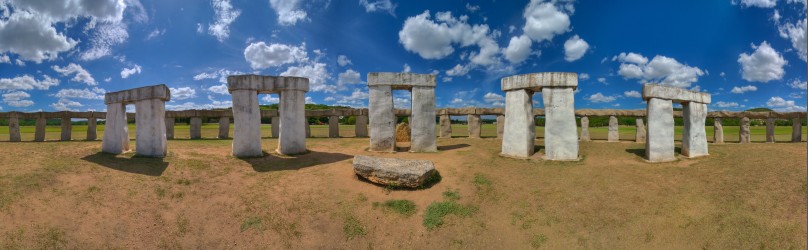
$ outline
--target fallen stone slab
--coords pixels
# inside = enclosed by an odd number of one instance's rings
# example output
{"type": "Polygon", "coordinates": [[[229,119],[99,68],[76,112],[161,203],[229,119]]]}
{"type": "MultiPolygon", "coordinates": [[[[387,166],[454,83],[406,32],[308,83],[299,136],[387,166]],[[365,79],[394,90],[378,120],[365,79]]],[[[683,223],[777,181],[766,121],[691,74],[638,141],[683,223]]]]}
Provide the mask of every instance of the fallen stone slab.
{"type": "Polygon", "coordinates": [[[416,188],[424,185],[434,175],[438,173],[431,161],[423,160],[411,160],[391,158],[384,158],[356,155],[353,161],[353,167],[356,174],[376,184],[399,187],[416,188]]]}

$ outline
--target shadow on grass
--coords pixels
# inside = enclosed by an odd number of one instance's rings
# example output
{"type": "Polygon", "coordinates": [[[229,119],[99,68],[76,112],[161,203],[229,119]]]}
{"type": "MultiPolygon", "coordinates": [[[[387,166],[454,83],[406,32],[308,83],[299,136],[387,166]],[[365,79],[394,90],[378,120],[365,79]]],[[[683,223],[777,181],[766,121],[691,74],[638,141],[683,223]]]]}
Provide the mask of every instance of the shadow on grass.
{"type": "MultiPolygon", "coordinates": [[[[632,149],[627,149],[625,150],[626,152],[634,154],[641,158],[645,158],[646,156],[646,149],[644,148],[636,148],[632,149]]],[[[681,147],[675,147],[674,149],[674,153],[678,155],[681,154],[681,147]]]]}
{"type": "Polygon", "coordinates": [[[161,176],[168,166],[169,164],[161,158],[156,158],[137,156],[133,156],[130,158],[120,158],[113,154],[101,152],[83,157],[82,160],[88,161],[114,170],[131,173],[152,176],[161,176]]]}
{"type": "Polygon", "coordinates": [[[438,150],[441,151],[448,151],[463,148],[469,147],[471,145],[467,144],[456,144],[454,145],[438,146],[438,150]]]}
{"type": "Polygon", "coordinates": [[[294,155],[282,155],[275,153],[269,153],[265,151],[263,157],[246,157],[236,158],[249,163],[256,172],[265,172],[291,170],[297,170],[309,167],[341,161],[352,158],[354,156],[338,153],[330,153],[313,151],[309,151],[306,153],[294,155]]]}

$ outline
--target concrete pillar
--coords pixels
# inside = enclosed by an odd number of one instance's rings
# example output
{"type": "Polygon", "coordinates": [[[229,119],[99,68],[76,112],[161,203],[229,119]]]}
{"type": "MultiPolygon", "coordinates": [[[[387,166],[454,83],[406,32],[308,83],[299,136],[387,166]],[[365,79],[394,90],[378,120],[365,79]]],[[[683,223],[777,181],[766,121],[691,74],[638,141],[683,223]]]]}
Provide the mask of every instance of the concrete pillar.
{"type": "Polygon", "coordinates": [[[12,113],[12,117],[9,118],[8,126],[9,128],[9,141],[14,142],[21,142],[21,138],[19,120],[15,113],[12,113]]]}
{"type": "Polygon", "coordinates": [[[363,115],[359,115],[361,116],[356,116],[355,131],[355,136],[365,138],[363,137],[368,137],[368,117],[363,115]]]}
{"type": "Polygon", "coordinates": [[[271,130],[272,136],[273,138],[277,138],[279,137],[280,125],[280,117],[278,116],[273,116],[275,117],[271,117],[271,130]]]}
{"type": "Polygon", "coordinates": [[[544,158],[548,160],[577,160],[579,152],[578,137],[574,111],[574,103],[573,88],[569,87],[552,88],[548,87],[542,89],[542,93],[545,110],[545,154],[544,158]]]}
{"type": "Polygon", "coordinates": [[[119,154],[129,150],[129,141],[127,121],[125,105],[120,103],[107,104],[106,121],[102,142],[102,152],[115,154],[119,154]]]}
{"type": "Polygon", "coordinates": [[[719,144],[723,144],[724,142],[723,126],[721,118],[714,118],[714,143],[719,144]]]}
{"type": "Polygon", "coordinates": [[[591,141],[591,139],[589,131],[589,121],[588,117],[584,116],[585,117],[581,117],[580,121],[581,125],[580,140],[583,141],[591,141]]]}
{"type": "Polygon", "coordinates": [[[505,130],[505,116],[503,115],[498,115],[496,119],[497,125],[497,138],[499,139],[503,138],[504,128],[505,130]]]}
{"type": "Polygon", "coordinates": [[[801,123],[802,119],[798,117],[794,118],[792,118],[792,137],[791,141],[794,142],[800,142],[801,140],[801,131],[802,131],[801,127],[801,123]]]}
{"type": "Polygon", "coordinates": [[[468,129],[468,138],[481,138],[481,122],[480,115],[468,115],[467,117],[468,129]]]}
{"type": "Polygon", "coordinates": [[[261,116],[257,94],[257,92],[252,90],[235,90],[231,92],[233,105],[234,127],[234,134],[232,146],[232,155],[238,157],[258,157],[263,156],[263,152],[261,148],[261,133],[260,129],[261,123],[261,116]]]}
{"type": "Polygon", "coordinates": [[[329,116],[328,123],[329,121],[329,138],[338,138],[340,137],[339,130],[339,117],[337,116],[329,116]]]}
{"type": "Polygon", "coordinates": [[[218,138],[221,139],[228,139],[229,137],[230,118],[228,117],[220,117],[219,120],[219,131],[218,138]]]}
{"type": "Polygon", "coordinates": [[[636,118],[636,131],[635,142],[638,143],[644,143],[646,140],[646,131],[643,120],[642,118],[636,118]]]}
{"type": "Polygon", "coordinates": [[[65,117],[61,118],[61,141],[70,141],[72,138],[72,127],[71,118],[69,117],[65,117]]]}
{"type": "Polygon", "coordinates": [[[646,159],[651,162],[662,162],[675,160],[674,129],[674,123],[672,101],[656,98],[649,98],[647,106],[648,131],[646,139],[646,159]]]}
{"type": "Polygon", "coordinates": [[[750,133],[750,129],[749,125],[750,121],[748,117],[743,117],[740,121],[739,144],[740,143],[750,143],[751,141],[750,133]]]}
{"type": "Polygon", "coordinates": [[[86,140],[91,141],[96,140],[97,138],[97,118],[93,117],[92,117],[88,119],[88,126],[87,131],[86,140]]]}
{"type": "Polygon", "coordinates": [[[280,95],[279,111],[280,119],[280,127],[277,153],[287,155],[304,153],[307,151],[306,144],[305,123],[306,125],[305,108],[305,91],[299,90],[284,90],[280,95]]]}
{"type": "Polygon", "coordinates": [[[306,120],[305,129],[306,137],[308,138],[312,138],[311,134],[311,130],[310,125],[308,122],[308,120],[306,120]]]}
{"type": "Polygon", "coordinates": [[[39,117],[41,118],[37,118],[36,122],[35,137],[34,141],[40,142],[45,141],[46,129],[46,124],[47,120],[45,118],[39,117]]]}
{"type": "Polygon", "coordinates": [[[531,156],[534,152],[535,124],[533,117],[532,102],[532,92],[525,89],[519,89],[506,92],[505,125],[505,130],[503,135],[502,148],[501,154],[507,156],[525,158],[531,156]]]}
{"type": "Polygon", "coordinates": [[[199,117],[192,117],[190,120],[190,139],[201,139],[202,137],[201,133],[202,119],[199,117]]]}
{"type": "Polygon", "coordinates": [[[683,104],[683,109],[684,125],[682,137],[682,154],[690,158],[709,155],[706,134],[705,122],[707,114],[707,104],[691,102],[692,103],[683,104]]]}
{"type": "Polygon", "coordinates": [[[370,98],[369,105],[370,139],[370,151],[394,152],[395,148],[395,135],[396,117],[393,110],[393,99],[391,86],[379,85],[381,86],[369,86],[369,94],[370,98]]]}
{"type": "Polygon", "coordinates": [[[440,116],[440,137],[443,138],[451,138],[452,136],[451,117],[445,114],[440,116]]]}
{"type": "Polygon", "coordinates": [[[412,105],[410,121],[411,137],[411,141],[410,152],[437,152],[436,117],[435,87],[414,86],[411,91],[412,93],[412,105]]]}
{"type": "Polygon", "coordinates": [[[157,99],[148,99],[135,102],[136,114],[136,155],[152,157],[164,157],[167,152],[167,145],[165,131],[165,104],[163,100],[157,99]]]}
{"type": "Polygon", "coordinates": [[[610,116],[609,120],[608,135],[608,141],[611,142],[618,142],[619,140],[619,128],[618,119],[614,116],[610,116]]]}
{"type": "Polygon", "coordinates": [[[769,143],[774,143],[776,142],[775,135],[775,126],[776,128],[775,121],[777,121],[773,118],[768,118],[766,122],[766,142],[769,143]]]}
{"type": "Polygon", "coordinates": [[[175,118],[165,118],[166,130],[166,135],[167,139],[174,139],[174,134],[175,118]]]}

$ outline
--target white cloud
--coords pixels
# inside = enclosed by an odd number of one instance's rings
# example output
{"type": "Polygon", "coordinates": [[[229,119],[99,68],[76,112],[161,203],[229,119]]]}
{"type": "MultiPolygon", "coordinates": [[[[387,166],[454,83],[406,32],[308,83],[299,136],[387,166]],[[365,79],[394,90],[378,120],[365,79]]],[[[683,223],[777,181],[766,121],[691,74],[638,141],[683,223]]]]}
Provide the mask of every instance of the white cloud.
{"type": "Polygon", "coordinates": [[[640,54],[634,53],[633,52],[627,53],[623,52],[618,55],[613,57],[611,61],[617,61],[634,64],[643,65],[647,63],[649,59],[645,57],[640,54]]]}
{"type": "Polygon", "coordinates": [[[229,0],[212,0],[211,4],[213,7],[215,14],[215,23],[208,25],[208,33],[216,37],[219,42],[223,42],[229,37],[230,31],[230,25],[238,18],[241,13],[241,11],[237,9],[234,9],[229,0]]]}
{"type": "Polygon", "coordinates": [[[467,47],[473,45],[480,47],[480,52],[474,52],[470,57],[472,63],[480,65],[491,65],[498,62],[494,57],[498,54],[500,50],[493,38],[488,26],[484,24],[480,25],[469,25],[467,16],[454,17],[451,12],[437,12],[433,21],[428,10],[417,16],[407,18],[402,28],[399,32],[399,42],[404,46],[407,51],[415,52],[425,59],[441,59],[451,54],[455,51],[455,44],[461,47],[467,47]]]}
{"type": "Polygon", "coordinates": [[[58,57],[59,53],[67,51],[73,48],[78,42],[65,36],[64,34],[58,33],[51,23],[50,18],[40,14],[35,14],[24,11],[14,11],[7,20],[0,19],[0,52],[10,52],[18,55],[21,59],[40,63],[44,60],[52,60],[58,57]]]}
{"type": "Polygon", "coordinates": [[[204,110],[219,109],[228,108],[232,107],[232,101],[220,101],[212,100],[211,103],[199,104],[194,103],[196,102],[187,102],[179,104],[172,104],[166,103],[166,110],[189,110],[193,109],[204,110]]]}
{"type": "Polygon", "coordinates": [[[339,55],[337,61],[339,66],[344,67],[348,65],[351,65],[352,63],[350,59],[348,59],[348,57],[344,55],[339,55]]]}
{"type": "Polygon", "coordinates": [[[796,79],[789,83],[788,82],[788,86],[792,88],[806,90],[806,85],[807,87],[806,81],[800,81],[796,79]]]}
{"type": "Polygon", "coordinates": [[[632,90],[633,91],[626,91],[624,92],[624,96],[629,97],[637,98],[641,98],[642,96],[642,94],[640,92],[632,90]]]}
{"type": "Polygon", "coordinates": [[[404,64],[403,68],[403,72],[411,72],[411,68],[408,64],[404,64]]]}
{"type": "Polygon", "coordinates": [[[597,77],[597,81],[601,83],[607,84],[608,86],[608,84],[606,80],[606,78],[602,77],[598,78],[597,77]]]}
{"type": "Polygon", "coordinates": [[[50,87],[59,85],[59,80],[48,76],[43,74],[43,80],[37,80],[33,77],[29,75],[24,75],[13,78],[0,78],[0,90],[33,90],[31,89],[48,90],[50,87]]]}
{"type": "Polygon", "coordinates": [[[201,23],[197,23],[197,27],[196,32],[202,34],[200,33],[204,33],[204,29],[202,24],[201,23]]]}
{"type": "Polygon", "coordinates": [[[583,73],[579,74],[579,78],[582,82],[583,81],[590,79],[590,75],[587,73],[583,73]]]}
{"type": "Polygon", "coordinates": [[[299,4],[302,0],[269,0],[270,4],[273,10],[277,11],[278,17],[278,24],[286,26],[291,25],[295,25],[299,21],[303,21],[308,20],[306,11],[299,8],[299,4]]]}
{"type": "Polygon", "coordinates": [[[10,58],[8,55],[0,55],[0,63],[9,63],[9,64],[11,63],[10,58]]]}
{"type": "Polygon", "coordinates": [[[291,63],[308,61],[307,53],[305,49],[305,44],[298,46],[294,46],[282,44],[271,44],[268,46],[263,42],[258,42],[256,43],[251,43],[244,51],[244,57],[250,64],[253,69],[264,69],[270,67],[275,67],[291,63]]]}
{"type": "Polygon", "coordinates": [[[572,13],[572,5],[568,4],[560,8],[554,4],[558,1],[555,1],[532,0],[524,10],[523,17],[527,20],[523,28],[524,33],[534,41],[539,42],[547,40],[551,40],[557,35],[565,33],[570,30],[570,18],[568,13],[572,13]]]}
{"type": "Polygon", "coordinates": [[[325,92],[332,93],[336,92],[336,86],[332,85],[327,85],[327,81],[332,78],[326,69],[326,65],[323,63],[315,62],[310,64],[299,66],[294,66],[290,67],[284,72],[279,75],[284,76],[292,76],[305,77],[309,78],[310,86],[311,91],[316,92],[325,92]]]}
{"type": "Polygon", "coordinates": [[[51,67],[55,71],[59,73],[63,76],[67,76],[75,74],[71,81],[83,82],[88,85],[93,86],[97,85],[96,81],[89,72],[79,65],[74,63],[69,63],[69,65],[63,68],[55,65],[51,67]]]}
{"type": "Polygon", "coordinates": [[[106,90],[99,88],[95,87],[92,89],[62,89],[57,92],[54,96],[61,99],[74,98],[96,100],[103,100],[106,90]]]}
{"type": "Polygon", "coordinates": [[[55,103],[50,104],[49,106],[59,111],[74,111],[77,110],[73,108],[76,108],[84,106],[79,102],[73,101],[66,99],[59,99],[59,101],[55,103]]]}
{"type": "Polygon", "coordinates": [[[594,103],[606,103],[614,101],[619,97],[615,96],[608,96],[601,94],[603,93],[597,92],[599,93],[594,94],[589,97],[585,97],[585,99],[589,100],[594,103]]]}
{"type": "Polygon", "coordinates": [[[338,74],[338,84],[342,85],[347,84],[357,84],[362,83],[360,73],[351,69],[349,69],[344,72],[338,74]]]}
{"type": "Polygon", "coordinates": [[[183,100],[192,98],[196,97],[196,90],[190,87],[181,87],[179,88],[170,88],[171,96],[172,100],[183,100]]]}
{"type": "MultiPolygon", "coordinates": [[[[776,6],[776,4],[777,0],[740,0],[740,4],[745,7],[752,7],[767,8],[771,8],[776,6]]],[[[732,3],[736,5],[739,3],[738,0],[732,0],[732,3]]]]}
{"type": "Polygon", "coordinates": [[[150,40],[160,36],[164,34],[165,34],[165,29],[161,30],[159,29],[155,29],[155,30],[151,32],[147,35],[146,40],[150,40]]]}
{"type": "Polygon", "coordinates": [[[229,90],[228,89],[227,84],[223,83],[224,84],[216,85],[212,86],[207,89],[210,92],[218,94],[227,95],[229,94],[229,90]]]}
{"type": "Polygon", "coordinates": [[[505,98],[505,97],[499,94],[488,92],[483,96],[483,100],[488,103],[491,103],[504,102],[505,98]]]}
{"type": "Polygon", "coordinates": [[[2,95],[3,99],[3,102],[10,106],[17,107],[27,107],[32,105],[35,103],[32,101],[27,99],[31,97],[28,93],[21,91],[12,91],[14,92],[9,92],[2,95]]]}
{"type": "Polygon", "coordinates": [[[806,39],[806,19],[802,19],[795,24],[787,23],[778,27],[779,32],[781,37],[790,40],[794,49],[795,49],[802,60],[805,61],[807,60],[806,56],[808,53],[808,42],[806,39]]]}
{"type": "Polygon", "coordinates": [[[280,100],[278,96],[276,95],[265,95],[260,99],[266,103],[279,103],[280,100]]]}
{"type": "Polygon", "coordinates": [[[453,81],[453,77],[442,77],[442,82],[449,82],[453,81]]]}
{"type": "Polygon", "coordinates": [[[467,64],[466,66],[458,64],[457,64],[457,65],[450,69],[446,71],[446,74],[449,76],[462,76],[467,75],[470,69],[467,64]]]}
{"type": "Polygon", "coordinates": [[[738,63],[742,65],[742,79],[752,82],[766,82],[774,80],[780,80],[785,74],[784,66],[789,62],[784,59],[780,53],[775,50],[765,41],[758,46],[752,45],[752,47],[756,50],[750,55],[743,53],[739,55],[738,63]]]}
{"type": "Polygon", "coordinates": [[[737,87],[739,86],[737,86],[732,88],[731,93],[740,94],[747,92],[752,92],[757,91],[757,87],[750,85],[746,86],[737,87]]]}
{"type": "Polygon", "coordinates": [[[398,5],[394,3],[390,0],[379,0],[371,2],[367,0],[360,0],[360,5],[362,5],[366,10],[366,12],[370,12],[383,11],[388,12],[390,15],[395,16],[395,10],[397,6],[398,5]]]}
{"type": "Polygon", "coordinates": [[[719,101],[715,103],[715,107],[716,106],[720,108],[726,108],[739,107],[740,105],[736,102],[727,102],[719,101]]]}
{"type": "Polygon", "coordinates": [[[135,64],[132,68],[123,68],[121,72],[120,71],[121,78],[125,79],[132,75],[136,74],[140,74],[142,69],[140,65],[135,64]]]}
{"type": "Polygon", "coordinates": [[[571,62],[575,61],[583,57],[589,48],[589,44],[585,40],[581,39],[577,34],[565,42],[564,46],[565,56],[565,61],[571,62]]]}
{"type": "Polygon", "coordinates": [[[369,96],[368,92],[364,91],[358,88],[355,88],[350,96],[340,96],[339,99],[333,98],[331,99],[336,101],[337,104],[345,105],[353,107],[366,107],[369,96]]]}
{"type": "Polygon", "coordinates": [[[193,77],[194,80],[217,79],[221,83],[226,84],[227,82],[227,77],[231,75],[242,75],[246,73],[239,71],[233,71],[225,69],[219,69],[219,70],[211,72],[203,72],[198,74],[193,77]]]}
{"type": "Polygon", "coordinates": [[[466,3],[466,8],[468,11],[473,13],[474,12],[478,11],[480,8],[480,6],[476,5],[477,6],[473,5],[469,4],[471,3],[466,3]]]}
{"type": "Polygon", "coordinates": [[[512,63],[519,63],[527,59],[531,52],[531,48],[532,42],[528,36],[524,35],[512,37],[507,48],[504,49],[503,53],[506,59],[512,63]]]}
{"type": "Polygon", "coordinates": [[[637,79],[643,82],[654,82],[665,85],[682,88],[689,88],[695,82],[697,82],[699,77],[705,74],[701,69],[683,64],[674,59],[665,56],[657,55],[649,62],[648,59],[640,54],[632,53],[622,53],[612,59],[622,62],[617,73],[627,79],[637,79]]]}
{"type": "Polygon", "coordinates": [[[776,97],[771,97],[766,103],[769,107],[773,108],[777,111],[782,112],[793,112],[802,111],[802,112],[806,111],[806,107],[796,105],[794,101],[790,100],[785,100],[778,96],[774,96],[776,97]]]}
{"type": "Polygon", "coordinates": [[[119,22],[114,23],[102,23],[97,25],[90,39],[91,48],[81,53],[80,59],[86,61],[98,59],[112,54],[112,47],[119,44],[123,44],[129,37],[126,24],[119,22]]]}
{"type": "Polygon", "coordinates": [[[103,80],[106,82],[110,82],[112,79],[112,77],[108,77],[103,80]]]}

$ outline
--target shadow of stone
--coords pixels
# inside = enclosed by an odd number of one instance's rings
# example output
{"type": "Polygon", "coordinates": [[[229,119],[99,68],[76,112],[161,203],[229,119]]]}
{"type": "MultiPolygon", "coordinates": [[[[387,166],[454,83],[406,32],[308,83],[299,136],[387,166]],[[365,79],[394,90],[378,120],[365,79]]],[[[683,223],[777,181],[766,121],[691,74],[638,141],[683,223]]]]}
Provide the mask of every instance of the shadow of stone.
{"type": "Polygon", "coordinates": [[[282,155],[275,153],[270,153],[264,152],[264,156],[260,157],[251,157],[237,158],[250,164],[254,171],[259,172],[265,172],[291,170],[297,170],[309,167],[341,161],[353,158],[353,156],[339,153],[331,153],[312,151],[306,153],[294,155],[282,155]]]}
{"type": "Polygon", "coordinates": [[[645,148],[637,148],[635,149],[627,149],[625,150],[626,152],[634,154],[638,156],[638,157],[645,158],[645,148]]]}
{"type": "Polygon", "coordinates": [[[437,147],[439,151],[448,151],[463,148],[469,147],[471,145],[467,144],[457,144],[453,145],[439,146],[437,147]]]}
{"type": "Polygon", "coordinates": [[[83,157],[82,160],[90,162],[115,170],[130,173],[152,176],[161,176],[168,167],[169,163],[160,158],[145,157],[139,156],[134,156],[130,158],[120,158],[113,154],[100,152],[95,154],[83,157]]]}

